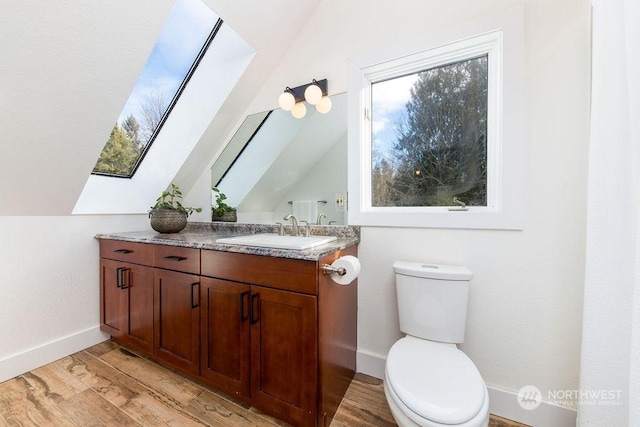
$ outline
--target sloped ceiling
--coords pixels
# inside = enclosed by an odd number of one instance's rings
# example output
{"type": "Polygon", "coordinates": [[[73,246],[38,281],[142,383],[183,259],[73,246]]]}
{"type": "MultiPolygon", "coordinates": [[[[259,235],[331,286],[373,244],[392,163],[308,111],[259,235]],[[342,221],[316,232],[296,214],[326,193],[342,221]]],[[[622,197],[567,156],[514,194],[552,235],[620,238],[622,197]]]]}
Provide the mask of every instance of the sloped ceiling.
{"type": "Polygon", "coordinates": [[[322,0],[271,0],[267,1],[255,0],[202,0],[207,4],[229,25],[252,46],[257,50],[270,49],[282,50],[290,45],[310,16],[322,0]]]}
{"type": "Polygon", "coordinates": [[[0,215],[65,215],[70,213],[121,110],[172,7],[173,0],[57,1],[53,2],[0,0],[0,150],[0,180],[3,198],[0,208],[0,215]]]}
{"type": "MultiPolygon", "coordinates": [[[[46,2],[0,0],[0,157],[0,179],[3,201],[0,205],[0,215],[67,215],[71,213],[109,133],[137,78],[173,5],[173,0],[77,0],[46,2]]],[[[208,5],[256,49],[272,49],[281,56],[304,21],[321,0],[276,0],[267,2],[250,0],[204,0],[208,5]]],[[[247,106],[252,88],[248,88],[237,100],[247,106]]],[[[263,70],[271,64],[263,58],[263,70]]]]}
{"type": "MultiPolygon", "coordinates": [[[[185,190],[189,189],[203,173],[207,174],[212,160],[221,152],[224,145],[233,134],[235,129],[247,115],[277,107],[277,97],[272,97],[274,105],[262,106],[256,109],[250,107],[265,83],[296,39],[315,11],[322,0],[203,0],[229,26],[256,50],[256,54],[252,62],[215,118],[173,181],[179,184],[185,190]]],[[[205,187],[198,191],[208,196],[210,192],[207,178],[205,187]]],[[[282,88],[292,82],[282,81],[282,88]]]]}

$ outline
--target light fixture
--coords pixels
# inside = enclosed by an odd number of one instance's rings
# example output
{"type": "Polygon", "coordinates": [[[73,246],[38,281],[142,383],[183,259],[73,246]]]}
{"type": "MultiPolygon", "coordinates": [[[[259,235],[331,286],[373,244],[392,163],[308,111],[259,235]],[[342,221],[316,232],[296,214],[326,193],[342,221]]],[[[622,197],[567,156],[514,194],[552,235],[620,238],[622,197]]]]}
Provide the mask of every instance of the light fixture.
{"type": "Polygon", "coordinates": [[[332,106],[332,102],[329,96],[324,95],[321,99],[316,106],[317,111],[322,114],[326,114],[327,113],[331,110],[332,106]]]}
{"type": "Polygon", "coordinates": [[[312,105],[316,105],[321,99],[323,95],[322,91],[314,78],[313,83],[306,87],[304,94],[304,97],[307,102],[312,105]]]}
{"type": "Polygon", "coordinates": [[[291,110],[291,114],[296,118],[298,119],[303,118],[306,114],[306,107],[303,102],[299,102],[295,104],[291,110]]]}
{"type": "Polygon", "coordinates": [[[295,118],[301,118],[305,116],[306,112],[306,108],[304,101],[311,105],[315,105],[318,112],[325,114],[331,110],[332,104],[327,92],[327,80],[325,79],[318,81],[313,79],[311,83],[292,88],[286,87],[284,92],[279,96],[279,104],[283,111],[290,111],[295,118]]]}
{"type": "Polygon", "coordinates": [[[279,100],[279,105],[283,111],[291,111],[294,106],[296,102],[296,100],[289,87],[287,87],[284,92],[280,95],[279,100]]]}

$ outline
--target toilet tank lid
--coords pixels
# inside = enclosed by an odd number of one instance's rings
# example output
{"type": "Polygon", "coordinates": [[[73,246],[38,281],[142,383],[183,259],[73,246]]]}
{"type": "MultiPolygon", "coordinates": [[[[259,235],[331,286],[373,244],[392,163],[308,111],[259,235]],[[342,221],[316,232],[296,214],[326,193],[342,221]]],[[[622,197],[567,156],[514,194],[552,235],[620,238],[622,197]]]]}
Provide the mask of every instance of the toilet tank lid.
{"type": "Polygon", "coordinates": [[[411,262],[401,261],[396,261],[393,266],[395,273],[404,275],[434,279],[458,281],[467,281],[472,279],[473,273],[467,268],[463,266],[440,264],[411,262]]]}

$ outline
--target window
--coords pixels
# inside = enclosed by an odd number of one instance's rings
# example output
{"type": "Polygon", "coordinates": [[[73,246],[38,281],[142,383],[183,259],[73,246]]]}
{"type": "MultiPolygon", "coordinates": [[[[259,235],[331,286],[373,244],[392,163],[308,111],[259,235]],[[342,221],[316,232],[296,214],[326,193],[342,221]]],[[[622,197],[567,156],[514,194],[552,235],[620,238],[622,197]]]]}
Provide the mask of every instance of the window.
{"type": "Polygon", "coordinates": [[[135,172],[199,63],[223,22],[200,0],[177,0],[164,27],[130,96],[112,130],[103,150],[93,170],[93,174],[117,177],[130,178],[135,172]]]}
{"type": "Polygon", "coordinates": [[[350,60],[349,181],[349,223],[363,225],[406,226],[453,228],[521,228],[522,144],[522,28],[513,14],[522,15],[522,9],[503,13],[511,16],[496,28],[496,19],[488,19],[486,25],[492,25],[480,32],[472,33],[478,25],[443,32],[425,40],[381,52],[363,55],[350,60]],[[388,59],[386,52],[398,52],[396,57],[388,59]],[[416,43],[425,45],[419,51],[415,47],[416,43]]]}
{"type": "Polygon", "coordinates": [[[372,154],[371,177],[371,206],[376,207],[413,206],[454,206],[458,203],[473,206],[487,206],[487,137],[488,53],[478,57],[438,66],[405,76],[373,83],[371,87],[372,154]]]}

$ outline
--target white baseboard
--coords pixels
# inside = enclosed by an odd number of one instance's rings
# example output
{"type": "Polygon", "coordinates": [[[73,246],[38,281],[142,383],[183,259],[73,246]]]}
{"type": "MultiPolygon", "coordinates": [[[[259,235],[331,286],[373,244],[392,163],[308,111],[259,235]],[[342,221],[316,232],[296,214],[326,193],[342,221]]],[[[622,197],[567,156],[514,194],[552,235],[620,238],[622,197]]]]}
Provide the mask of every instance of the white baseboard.
{"type": "Polygon", "coordinates": [[[64,357],[109,339],[109,335],[100,331],[99,326],[96,326],[58,339],[28,350],[8,356],[0,360],[0,382],[2,382],[64,357]]]}
{"type": "Polygon", "coordinates": [[[379,379],[384,379],[386,358],[384,356],[360,350],[358,350],[356,354],[356,371],[379,379]]]}
{"type": "MultiPolygon", "coordinates": [[[[488,385],[490,404],[490,413],[502,417],[525,424],[532,426],[557,427],[576,427],[577,411],[570,408],[560,406],[544,401],[534,410],[528,410],[521,407],[517,399],[517,393],[504,390],[488,385]]],[[[384,378],[386,357],[360,350],[357,353],[357,372],[372,376],[380,379],[384,378]]]]}
{"type": "Polygon", "coordinates": [[[517,392],[513,392],[490,386],[488,386],[490,405],[490,413],[509,419],[532,426],[559,427],[576,427],[577,410],[566,407],[560,406],[544,401],[535,409],[531,410],[525,409],[519,404],[517,399],[518,395],[517,392]]]}

